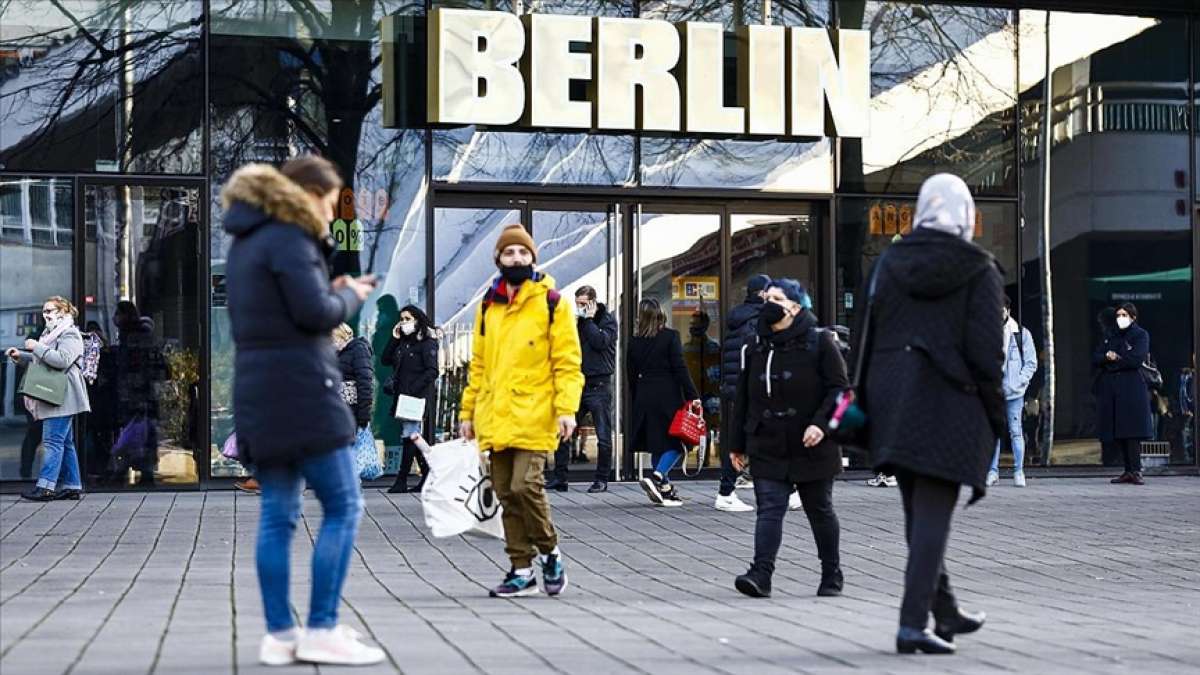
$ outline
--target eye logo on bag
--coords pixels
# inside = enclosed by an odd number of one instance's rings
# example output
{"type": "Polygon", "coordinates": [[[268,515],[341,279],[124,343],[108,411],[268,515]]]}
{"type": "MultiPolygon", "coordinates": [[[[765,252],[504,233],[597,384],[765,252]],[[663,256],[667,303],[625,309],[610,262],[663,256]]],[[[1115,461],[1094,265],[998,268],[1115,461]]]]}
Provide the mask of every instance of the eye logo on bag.
{"type": "Polygon", "coordinates": [[[467,481],[473,483],[473,487],[469,491],[465,485],[460,485],[458,489],[467,495],[464,497],[454,499],[459,502],[463,503],[466,509],[480,522],[485,522],[495,517],[498,513],[500,504],[496,496],[490,476],[480,477],[472,473],[466,476],[467,481]]]}

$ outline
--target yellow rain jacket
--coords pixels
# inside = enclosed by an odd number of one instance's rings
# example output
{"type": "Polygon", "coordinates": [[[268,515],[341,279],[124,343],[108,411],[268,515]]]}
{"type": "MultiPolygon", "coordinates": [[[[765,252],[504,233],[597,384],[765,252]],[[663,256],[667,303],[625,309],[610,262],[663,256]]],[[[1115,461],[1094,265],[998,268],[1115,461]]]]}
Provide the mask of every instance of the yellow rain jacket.
{"type": "Polygon", "coordinates": [[[581,350],[571,302],[559,298],[551,322],[548,295],[554,288],[554,278],[539,273],[519,287],[516,297],[505,302],[503,297],[491,300],[485,314],[482,303],[477,309],[468,384],[462,395],[460,421],[473,421],[475,434],[481,450],[514,448],[551,453],[558,445],[558,416],[575,415],[579,406],[584,380],[581,370],[581,350]]]}

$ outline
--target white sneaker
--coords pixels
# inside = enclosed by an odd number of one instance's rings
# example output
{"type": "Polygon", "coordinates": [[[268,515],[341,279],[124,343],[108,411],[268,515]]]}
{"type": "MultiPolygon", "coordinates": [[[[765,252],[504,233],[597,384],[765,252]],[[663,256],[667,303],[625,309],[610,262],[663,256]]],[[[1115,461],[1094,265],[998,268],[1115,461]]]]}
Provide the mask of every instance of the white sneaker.
{"type": "Polygon", "coordinates": [[[985,485],[989,487],[996,485],[999,481],[999,476],[998,472],[989,471],[986,478],[985,485]]]}
{"type": "Polygon", "coordinates": [[[753,488],[753,479],[745,474],[743,474],[738,476],[735,482],[735,489],[748,489],[753,488]]]}
{"type": "Polygon", "coordinates": [[[718,495],[715,499],[714,508],[720,511],[731,512],[747,512],[754,511],[754,507],[743,502],[734,492],[727,496],[718,495]]]}
{"type": "Polygon", "coordinates": [[[273,666],[281,666],[296,664],[296,656],[297,640],[288,641],[278,639],[267,633],[263,638],[260,644],[259,661],[262,665],[273,666]]]}
{"type": "Polygon", "coordinates": [[[898,486],[898,479],[894,476],[889,476],[885,475],[883,478],[883,486],[888,487],[893,487],[893,488],[898,486]]]}
{"type": "Polygon", "coordinates": [[[794,511],[803,509],[803,503],[797,491],[793,491],[789,498],[788,509],[794,511]]]}
{"type": "Polygon", "coordinates": [[[335,665],[370,665],[382,662],[386,657],[383,650],[366,645],[359,641],[358,633],[347,627],[339,626],[328,630],[307,630],[301,637],[295,652],[295,660],[311,663],[335,665]]]}
{"type": "Polygon", "coordinates": [[[1014,486],[1017,487],[1022,488],[1026,487],[1026,481],[1025,476],[1023,472],[1016,472],[1014,475],[1014,486]]]}

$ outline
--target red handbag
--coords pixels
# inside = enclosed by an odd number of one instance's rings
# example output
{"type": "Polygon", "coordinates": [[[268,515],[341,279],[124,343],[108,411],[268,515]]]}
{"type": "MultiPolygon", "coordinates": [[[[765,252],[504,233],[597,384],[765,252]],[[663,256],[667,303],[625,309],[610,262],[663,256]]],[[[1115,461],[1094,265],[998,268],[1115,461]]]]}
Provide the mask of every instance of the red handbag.
{"type": "Polygon", "coordinates": [[[671,437],[676,438],[691,446],[698,445],[706,433],[707,427],[699,407],[694,407],[692,403],[685,403],[683,407],[677,411],[669,428],[668,433],[671,437]]]}

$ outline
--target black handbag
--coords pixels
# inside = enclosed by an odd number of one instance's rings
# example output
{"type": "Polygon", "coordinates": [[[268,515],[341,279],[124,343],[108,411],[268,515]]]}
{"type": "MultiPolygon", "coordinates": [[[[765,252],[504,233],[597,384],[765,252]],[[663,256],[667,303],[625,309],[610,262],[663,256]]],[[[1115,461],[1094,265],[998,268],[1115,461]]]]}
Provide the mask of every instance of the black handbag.
{"type": "Polygon", "coordinates": [[[1139,371],[1148,388],[1152,391],[1161,391],[1164,385],[1164,379],[1152,355],[1148,354],[1146,358],[1139,368],[1139,371]]]}

